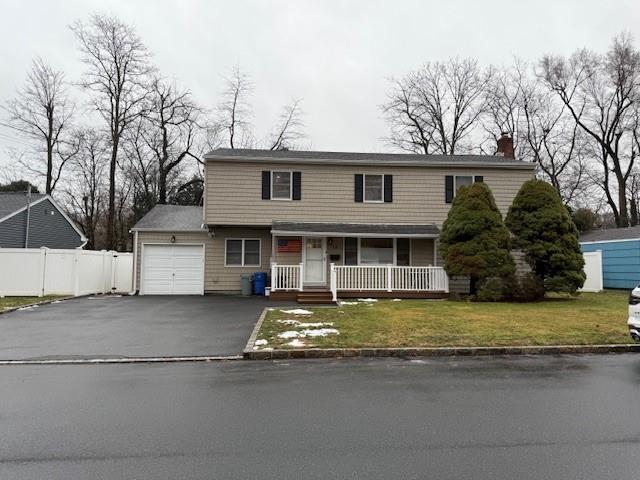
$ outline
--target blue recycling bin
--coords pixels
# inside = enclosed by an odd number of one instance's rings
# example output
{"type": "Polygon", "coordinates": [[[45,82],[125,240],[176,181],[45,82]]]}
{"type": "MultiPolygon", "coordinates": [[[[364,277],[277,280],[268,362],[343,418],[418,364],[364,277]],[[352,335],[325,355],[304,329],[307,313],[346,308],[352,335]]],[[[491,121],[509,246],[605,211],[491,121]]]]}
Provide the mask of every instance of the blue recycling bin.
{"type": "Polygon", "coordinates": [[[266,272],[255,272],[253,276],[254,292],[255,295],[264,295],[265,291],[267,276],[266,272]]]}

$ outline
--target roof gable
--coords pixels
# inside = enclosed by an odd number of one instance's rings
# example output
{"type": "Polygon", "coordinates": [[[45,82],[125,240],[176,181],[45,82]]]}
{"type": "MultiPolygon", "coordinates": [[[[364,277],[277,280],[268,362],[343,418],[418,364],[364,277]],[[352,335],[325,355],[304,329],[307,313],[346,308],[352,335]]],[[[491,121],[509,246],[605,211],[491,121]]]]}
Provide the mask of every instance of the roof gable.
{"type": "Polygon", "coordinates": [[[198,206],[189,206],[167,205],[158,204],[154,207],[132,227],[131,231],[205,231],[203,228],[203,208],[198,206]]]}

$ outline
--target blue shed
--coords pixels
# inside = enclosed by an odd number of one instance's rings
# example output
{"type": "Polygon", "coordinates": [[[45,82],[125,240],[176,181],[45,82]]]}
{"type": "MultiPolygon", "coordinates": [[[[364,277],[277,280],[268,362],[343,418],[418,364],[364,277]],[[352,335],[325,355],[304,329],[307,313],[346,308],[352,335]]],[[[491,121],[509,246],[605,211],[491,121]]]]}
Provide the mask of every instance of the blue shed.
{"type": "Polygon", "coordinates": [[[586,232],[580,237],[580,244],[583,252],[591,252],[599,250],[602,252],[602,262],[603,284],[604,288],[632,289],[640,283],[640,226],[624,228],[616,228],[605,230],[586,232]]]}

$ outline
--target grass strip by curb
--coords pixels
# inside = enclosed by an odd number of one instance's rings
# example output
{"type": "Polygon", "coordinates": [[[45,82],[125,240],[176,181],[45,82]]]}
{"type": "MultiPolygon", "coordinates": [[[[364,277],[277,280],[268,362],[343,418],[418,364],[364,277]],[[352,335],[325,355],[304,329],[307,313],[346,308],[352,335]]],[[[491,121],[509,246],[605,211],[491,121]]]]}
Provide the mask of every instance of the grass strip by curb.
{"type": "Polygon", "coordinates": [[[54,302],[60,302],[76,298],[80,298],[89,295],[84,295],[76,297],[72,296],[63,296],[41,301],[27,304],[20,305],[1,310],[0,311],[0,315],[16,311],[22,309],[30,308],[31,307],[45,305],[50,304],[54,302]]]}
{"type": "Polygon", "coordinates": [[[269,351],[261,350],[244,350],[244,358],[251,360],[300,359],[333,358],[374,357],[433,357],[456,356],[478,356],[533,355],[584,354],[604,354],[640,352],[640,344],[613,344],[609,345],[568,345],[546,346],[517,346],[495,347],[434,347],[386,348],[323,348],[291,349],[277,349],[269,351]]]}

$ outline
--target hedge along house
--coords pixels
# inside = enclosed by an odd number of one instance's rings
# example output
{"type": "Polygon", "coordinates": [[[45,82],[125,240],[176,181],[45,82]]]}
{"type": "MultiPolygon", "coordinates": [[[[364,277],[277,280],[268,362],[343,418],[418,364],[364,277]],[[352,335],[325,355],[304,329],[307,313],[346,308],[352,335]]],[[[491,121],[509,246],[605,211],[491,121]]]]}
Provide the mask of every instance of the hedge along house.
{"type": "Polygon", "coordinates": [[[610,288],[630,289],[640,284],[640,225],[635,227],[621,228],[586,232],[580,236],[580,244],[583,252],[593,252],[598,250],[602,252],[602,262],[603,288],[610,288]]]}
{"type": "Polygon", "coordinates": [[[61,207],[49,195],[20,192],[0,192],[0,248],[35,248],[46,247],[54,249],[69,249],[82,247],[87,243],[87,239],[75,223],[69,218],[61,207]]]}
{"type": "MultiPolygon", "coordinates": [[[[140,293],[179,293],[183,290],[168,287],[168,279],[180,276],[185,256],[192,255],[193,264],[202,261],[203,283],[189,293],[238,293],[241,288],[241,274],[261,271],[270,273],[272,297],[316,302],[351,296],[442,297],[455,288],[466,289],[467,279],[448,279],[437,250],[440,229],[459,186],[482,181],[491,187],[499,207],[504,216],[523,182],[533,177],[534,165],[510,158],[508,148],[493,156],[469,155],[426,155],[230,149],[217,149],[206,155],[204,200],[199,219],[196,212],[184,230],[177,230],[172,222],[157,213],[180,207],[158,206],[134,227],[138,270],[136,280],[140,293]],[[163,282],[165,286],[158,290],[154,286],[163,282]],[[196,246],[202,256],[197,261],[196,246]]],[[[195,266],[188,275],[196,276],[195,266]]]]}

